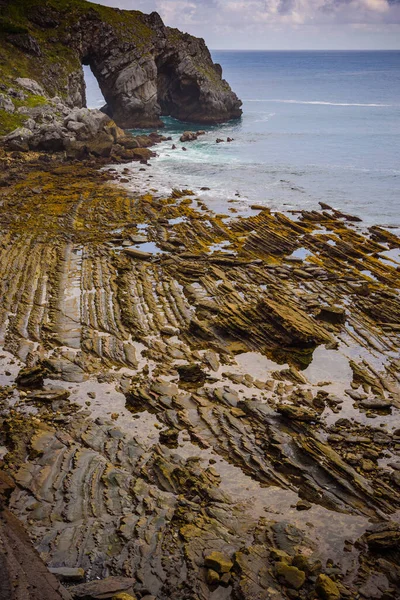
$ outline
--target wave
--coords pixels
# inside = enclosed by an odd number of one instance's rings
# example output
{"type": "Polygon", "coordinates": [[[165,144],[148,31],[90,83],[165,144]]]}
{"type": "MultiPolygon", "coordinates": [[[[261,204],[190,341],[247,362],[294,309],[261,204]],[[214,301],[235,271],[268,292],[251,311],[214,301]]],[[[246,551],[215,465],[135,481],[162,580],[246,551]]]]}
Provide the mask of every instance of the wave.
{"type": "Polygon", "coordinates": [[[395,106],[390,104],[374,103],[346,103],[323,101],[308,101],[294,100],[272,99],[246,99],[245,102],[270,102],[290,104],[313,105],[345,106],[366,107],[390,107],[395,106]]]}

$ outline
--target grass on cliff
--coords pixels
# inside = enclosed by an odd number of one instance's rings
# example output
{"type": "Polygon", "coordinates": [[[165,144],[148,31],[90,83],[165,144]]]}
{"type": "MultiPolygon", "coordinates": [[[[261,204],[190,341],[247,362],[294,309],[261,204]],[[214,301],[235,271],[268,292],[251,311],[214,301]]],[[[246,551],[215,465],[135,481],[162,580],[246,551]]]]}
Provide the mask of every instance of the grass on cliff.
{"type": "Polygon", "coordinates": [[[14,113],[12,114],[0,108],[0,136],[5,135],[10,132],[19,127],[23,126],[24,122],[26,121],[27,117],[26,115],[22,115],[18,113],[14,113]]]}

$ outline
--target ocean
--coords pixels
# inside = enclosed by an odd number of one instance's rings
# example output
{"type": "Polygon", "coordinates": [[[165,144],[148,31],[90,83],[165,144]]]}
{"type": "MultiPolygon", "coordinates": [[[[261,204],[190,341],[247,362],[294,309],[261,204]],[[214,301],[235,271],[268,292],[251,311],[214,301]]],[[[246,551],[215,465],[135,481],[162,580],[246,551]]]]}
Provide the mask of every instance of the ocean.
{"type": "MultiPolygon", "coordinates": [[[[192,189],[216,212],[227,212],[233,208],[239,214],[248,214],[250,204],[263,204],[282,212],[319,209],[319,201],[361,217],[365,226],[379,224],[400,231],[400,51],[213,51],[213,59],[222,65],[224,76],[243,102],[243,118],[226,124],[207,128],[207,133],[195,142],[185,142],[186,152],[182,151],[179,137],[184,130],[195,130],[196,126],[181,123],[166,117],[164,135],[171,135],[179,149],[171,150],[171,141],[155,148],[158,154],[145,174],[132,170],[132,187],[149,186],[161,193],[167,193],[174,187],[192,189]],[[216,138],[234,138],[234,142],[217,144],[216,138]]],[[[88,107],[100,106],[104,102],[92,75],[86,71],[88,107]]]]}

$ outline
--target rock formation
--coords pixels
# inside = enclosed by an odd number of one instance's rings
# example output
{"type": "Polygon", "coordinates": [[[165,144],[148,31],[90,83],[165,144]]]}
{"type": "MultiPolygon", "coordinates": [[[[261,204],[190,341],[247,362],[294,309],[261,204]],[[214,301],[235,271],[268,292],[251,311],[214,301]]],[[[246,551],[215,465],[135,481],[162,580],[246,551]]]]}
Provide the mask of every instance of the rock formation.
{"type": "MultiPolygon", "coordinates": [[[[400,363],[400,260],[384,258],[389,248],[398,254],[400,238],[377,226],[362,234],[353,227],[347,216],[327,208],[322,211],[303,211],[296,221],[264,209],[247,218],[228,219],[199,208],[191,191],[175,189],[170,196],[141,195],[110,184],[109,178],[125,179],[123,167],[100,173],[93,161],[68,165],[56,155],[19,152],[16,158],[0,150],[1,163],[0,268],[0,455],[4,472],[16,482],[7,499],[8,507],[26,529],[47,567],[67,584],[73,598],[110,599],[124,593],[142,600],[150,594],[157,600],[247,600],[368,598],[398,600],[400,591],[398,511],[400,507],[400,363]],[[311,254],[303,261],[292,254],[303,247],[311,254]],[[228,253],[214,248],[224,242],[228,253]]],[[[127,170],[131,177],[139,169],[133,163],[127,170]]]]}
{"type": "Polygon", "coordinates": [[[10,114],[18,110],[11,94],[21,92],[17,79],[32,78],[41,86],[45,95],[51,97],[56,96],[71,107],[84,107],[86,103],[82,64],[89,65],[97,79],[107,104],[104,110],[123,128],[161,126],[160,115],[169,115],[182,120],[203,123],[216,123],[239,117],[241,102],[222,78],[222,67],[213,63],[204,41],[165,26],[157,13],[146,15],[138,11],[123,11],[77,0],[71,3],[49,0],[44,4],[31,0],[3,0],[0,28],[1,47],[0,52],[0,83],[6,93],[0,101],[1,110],[10,114]]]}

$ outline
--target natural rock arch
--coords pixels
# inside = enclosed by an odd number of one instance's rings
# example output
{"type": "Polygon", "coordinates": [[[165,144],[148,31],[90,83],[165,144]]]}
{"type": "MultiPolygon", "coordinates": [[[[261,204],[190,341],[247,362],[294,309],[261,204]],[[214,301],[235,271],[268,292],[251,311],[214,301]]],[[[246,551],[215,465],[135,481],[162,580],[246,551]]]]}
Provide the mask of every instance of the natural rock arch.
{"type": "MultiPolygon", "coordinates": [[[[182,120],[201,123],[216,123],[239,117],[241,113],[241,102],[222,78],[222,68],[214,64],[204,41],[165,26],[157,13],[145,15],[136,11],[116,11],[126,17],[126,27],[123,31],[103,18],[94,10],[90,10],[75,23],[68,36],[81,64],[89,65],[99,85],[107,104],[105,110],[122,128],[161,126],[160,115],[170,115],[182,120]]],[[[71,104],[84,106],[86,102],[83,73],[75,72],[70,75],[71,85],[69,91],[71,104]],[[82,100],[77,102],[79,95],[82,100]]]]}

